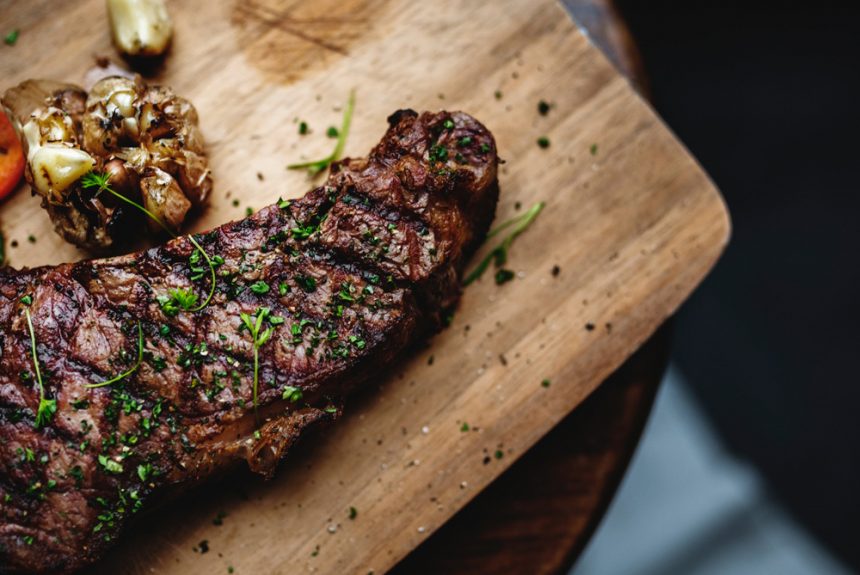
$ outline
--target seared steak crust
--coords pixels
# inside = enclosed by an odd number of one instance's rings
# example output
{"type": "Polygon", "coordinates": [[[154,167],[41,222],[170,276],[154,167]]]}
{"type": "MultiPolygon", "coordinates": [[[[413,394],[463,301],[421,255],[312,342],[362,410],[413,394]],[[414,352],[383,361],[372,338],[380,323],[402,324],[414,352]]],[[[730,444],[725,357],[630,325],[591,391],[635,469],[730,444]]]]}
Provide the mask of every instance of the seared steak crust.
{"type": "Polygon", "coordinates": [[[188,237],[130,256],[25,270],[0,269],[0,573],[66,573],[98,559],[130,518],[157,494],[193,483],[236,460],[245,459],[252,470],[269,476],[301,431],[314,423],[338,417],[345,394],[384,366],[421,334],[440,327],[444,313],[459,297],[459,277],[466,257],[482,239],[493,214],[498,193],[495,142],[483,125],[463,113],[418,114],[406,109],[389,117],[389,131],[366,159],[347,159],[335,165],[326,184],[291,202],[280,202],[249,217],[194,237],[217,262],[215,298],[199,312],[172,311],[162,303],[171,290],[184,287],[204,298],[210,285],[188,237]],[[270,310],[262,329],[272,328],[272,335],[259,349],[258,400],[254,402],[254,343],[239,314],[257,314],[262,307],[270,310]],[[36,426],[39,395],[25,310],[30,310],[46,398],[56,400],[56,412],[46,425],[36,426]],[[134,368],[139,352],[139,330],[143,333],[142,362],[130,375],[102,388],[86,388],[134,368]]]}

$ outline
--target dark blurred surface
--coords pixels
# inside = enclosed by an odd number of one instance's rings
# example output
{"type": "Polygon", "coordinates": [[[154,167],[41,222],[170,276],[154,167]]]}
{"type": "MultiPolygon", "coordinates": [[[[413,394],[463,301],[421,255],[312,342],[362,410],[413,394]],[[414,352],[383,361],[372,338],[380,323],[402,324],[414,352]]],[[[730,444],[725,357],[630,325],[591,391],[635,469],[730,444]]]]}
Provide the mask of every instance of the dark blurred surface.
{"type": "Polygon", "coordinates": [[[774,495],[817,539],[853,568],[860,569],[860,378],[853,362],[860,351],[858,288],[860,284],[860,138],[860,43],[858,2],[816,3],[709,1],[618,1],[642,53],[655,107],[708,171],[722,191],[731,210],[734,228],[732,242],[718,266],[678,316],[674,360],[730,449],[760,469],[774,495]]]}

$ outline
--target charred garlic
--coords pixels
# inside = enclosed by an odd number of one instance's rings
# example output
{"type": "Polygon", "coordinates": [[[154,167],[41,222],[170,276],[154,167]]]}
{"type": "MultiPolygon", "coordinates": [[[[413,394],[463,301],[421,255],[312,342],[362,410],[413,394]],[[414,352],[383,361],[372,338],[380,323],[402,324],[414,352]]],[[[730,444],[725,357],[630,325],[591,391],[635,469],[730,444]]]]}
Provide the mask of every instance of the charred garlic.
{"type": "Polygon", "coordinates": [[[211,191],[212,183],[196,111],[190,103],[167,88],[146,85],[138,78],[109,77],[97,82],[88,94],[76,87],[41,81],[28,81],[8,91],[2,101],[18,124],[27,159],[25,175],[35,194],[39,194],[57,230],[68,241],[86,248],[101,250],[137,237],[142,227],[158,232],[159,228],[115,197],[81,185],[80,179],[89,172],[108,173],[112,189],[127,198],[143,205],[173,232],[178,232],[190,209],[204,205],[211,191]]]}
{"type": "Polygon", "coordinates": [[[157,56],[162,54],[169,45],[172,33],[172,24],[164,0],[107,0],[108,15],[115,44],[122,53],[131,56],[157,56]]]}

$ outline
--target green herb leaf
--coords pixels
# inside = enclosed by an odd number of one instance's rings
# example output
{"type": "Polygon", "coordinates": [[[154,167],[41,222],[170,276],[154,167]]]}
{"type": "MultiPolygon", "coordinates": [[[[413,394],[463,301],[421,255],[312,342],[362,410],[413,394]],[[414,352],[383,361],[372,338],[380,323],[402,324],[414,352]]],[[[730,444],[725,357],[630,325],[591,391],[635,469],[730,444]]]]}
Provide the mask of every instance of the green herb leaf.
{"type": "Polygon", "coordinates": [[[501,269],[496,272],[495,277],[495,281],[497,285],[501,285],[510,281],[516,276],[511,270],[501,269]]]}
{"type": "Polygon", "coordinates": [[[549,113],[550,109],[550,104],[543,100],[540,100],[538,104],[538,111],[540,115],[545,116],[549,113]]]}
{"type": "Polygon", "coordinates": [[[47,426],[52,420],[57,410],[57,404],[55,399],[49,399],[41,398],[38,408],[35,421],[35,428],[41,428],[47,426]]]}
{"type": "Polygon", "coordinates": [[[14,46],[19,38],[20,33],[20,29],[13,29],[4,36],[4,43],[9,46],[14,46]]]}
{"type": "Polygon", "coordinates": [[[98,455],[98,460],[105,472],[112,474],[121,474],[124,470],[122,464],[110,458],[103,454],[98,455]]]}
{"type": "Polygon", "coordinates": [[[303,395],[302,391],[299,388],[291,386],[285,386],[283,390],[282,397],[284,400],[288,400],[293,403],[295,403],[302,399],[303,395]]]}
{"type": "Polygon", "coordinates": [[[261,295],[268,293],[270,289],[268,284],[261,280],[256,282],[250,286],[251,291],[256,294],[261,295]]]}
{"type": "Polygon", "coordinates": [[[153,474],[153,466],[149,463],[138,465],[137,470],[138,477],[144,482],[147,482],[153,474]]]}

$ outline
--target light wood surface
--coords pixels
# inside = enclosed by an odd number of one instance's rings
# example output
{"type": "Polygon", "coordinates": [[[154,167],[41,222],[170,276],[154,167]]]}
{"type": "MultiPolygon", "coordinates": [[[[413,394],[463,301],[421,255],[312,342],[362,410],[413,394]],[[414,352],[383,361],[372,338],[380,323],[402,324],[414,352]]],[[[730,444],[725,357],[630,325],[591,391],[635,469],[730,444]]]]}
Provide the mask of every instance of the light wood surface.
{"type": "MultiPolygon", "coordinates": [[[[670,318],[630,357],[581,404],[450,520],[388,572],[392,575],[567,575],[599,525],[624,475],[648,418],[668,360],[673,322],[670,318]]],[[[565,0],[564,4],[580,29],[641,92],[647,94],[647,79],[636,47],[626,25],[611,0],[565,0]]]]}
{"type": "MultiPolygon", "coordinates": [[[[278,198],[300,196],[310,185],[303,175],[285,171],[287,162],[327,154],[332,144],[323,132],[337,122],[349,89],[357,88],[358,105],[347,153],[361,156],[383,134],[385,117],[397,107],[465,109],[483,121],[496,135],[502,156],[500,220],[543,199],[549,207],[513,248],[510,265],[523,276],[500,288],[487,279],[469,288],[450,328],[350,402],[346,418],[326,433],[308,439],[268,484],[242,473],[212,483],[141,521],[95,573],[218,573],[233,567],[237,573],[383,573],[435,530],[584,399],[671,314],[713,265],[728,238],[729,222],[720,196],[700,169],[657,118],[551,0],[440,3],[332,1],[298,3],[279,0],[231,3],[188,0],[171,4],[177,30],[172,52],[155,76],[195,102],[211,152],[217,192],[211,208],[193,226],[197,231],[242,215],[246,206],[260,207],[278,198]],[[307,120],[314,133],[299,137],[295,119],[307,120]],[[536,113],[541,98],[554,104],[547,117],[536,113]],[[544,151],[534,141],[546,134],[553,144],[544,151]],[[227,513],[219,527],[212,520],[222,511],[227,513]],[[460,432],[464,420],[474,431],[460,432]],[[199,552],[204,539],[210,551],[199,552]]],[[[0,30],[21,28],[18,45],[0,49],[0,77],[5,87],[34,75],[79,82],[96,56],[113,54],[102,1],[0,2],[0,30]]],[[[0,207],[3,232],[20,247],[8,250],[13,265],[33,265],[79,259],[84,255],[56,238],[36,200],[23,191],[0,207]]]]}

